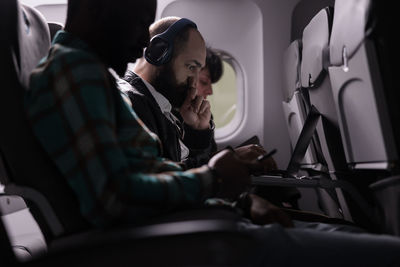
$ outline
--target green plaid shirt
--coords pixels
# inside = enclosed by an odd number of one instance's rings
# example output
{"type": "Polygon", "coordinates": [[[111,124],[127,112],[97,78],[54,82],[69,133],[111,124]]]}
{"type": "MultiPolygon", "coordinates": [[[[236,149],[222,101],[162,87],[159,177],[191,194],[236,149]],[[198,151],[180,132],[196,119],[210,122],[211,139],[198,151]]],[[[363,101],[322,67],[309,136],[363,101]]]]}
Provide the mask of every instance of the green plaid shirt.
{"type": "Polygon", "coordinates": [[[83,41],[66,32],[59,32],[56,36],[49,54],[38,66],[31,75],[30,89],[25,100],[26,111],[34,132],[40,143],[66,179],[79,200],[81,213],[95,226],[104,226],[116,221],[129,222],[138,222],[181,206],[200,203],[212,194],[213,177],[207,167],[199,168],[184,172],[176,163],[160,158],[160,148],[158,138],[148,130],[121,96],[117,87],[115,79],[108,69],[83,41]]]}

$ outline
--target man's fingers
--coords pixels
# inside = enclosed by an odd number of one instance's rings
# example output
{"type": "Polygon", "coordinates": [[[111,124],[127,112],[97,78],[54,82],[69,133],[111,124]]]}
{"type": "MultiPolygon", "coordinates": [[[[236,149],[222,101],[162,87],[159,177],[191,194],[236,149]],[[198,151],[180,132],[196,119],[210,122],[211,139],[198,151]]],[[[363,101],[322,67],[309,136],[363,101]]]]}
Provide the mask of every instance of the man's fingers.
{"type": "Polygon", "coordinates": [[[262,154],[266,154],[267,152],[261,145],[257,144],[252,144],[251,146],[250,144],[250,148],[254,151],[256,151],[258,153],[262,154]]]}
{"type": "Polygon", "coordinates": [[[245,160],[247,161],[244,161],[246,166],[248,169],[250,173],[258,173],[263,171],[264,169],[264,165],[258,162],[251,161],[245,160]]]}
{"type": "Polygon", "coordinates": [[[235,154],[233,152],[228,149],[223,149],[225,150],[222,150],[216,154],[209,160],[208,165],[211,167],[215,167],[216,162],[221,158],[226,157],[231,157],[235,154]],[[227,155],[230,154],[229,156],[227,155]]]}
{"type": "Polygon", "coordinates": [[[197,89],[195,87],[191,87],[191,88],[188,93],[188,95],[191,101],[196,97],[197,93],[197,89]]]}
{"type": "Polygon", "coordinates": [[[258,145],[254,145],[253,149],[254,149],[258,152],[262,154],[266,154],[267,152],[266,151],[262,146],[258,145]]]}
{"type": "Polygon", "coordinates": [[[204,113],[208,110],[210,110],[211,107],[209,101],[205,99],[204,99],[201,104],[199,112],[199,114],[203,114],[204,113]]]}
{"type": "Polygon", "coordinates": [[[248,145],[236,148],[235,150],[242,158],[247,160],[251,160],[261,155],[266,154],[266,153],[265,149],[261,146],[256,144],[251,144],[249,145],[248,145]]]}
{"type": "Polygon", "coordinates": [[[199,111],[203,101],[203,97],[201,96],[197,96],[192,100],[191,104],[193,108],[193,110],[197,113],[199,113],[199,111]]]}
{"type": "Polygon", "coordinates": [[[196,88],[193,88],[193,87],[189,89],[187,96],[183,104],[183,106],[188,106],[192,104],[192,100],[196,97],[197,92],[196,88]]]}

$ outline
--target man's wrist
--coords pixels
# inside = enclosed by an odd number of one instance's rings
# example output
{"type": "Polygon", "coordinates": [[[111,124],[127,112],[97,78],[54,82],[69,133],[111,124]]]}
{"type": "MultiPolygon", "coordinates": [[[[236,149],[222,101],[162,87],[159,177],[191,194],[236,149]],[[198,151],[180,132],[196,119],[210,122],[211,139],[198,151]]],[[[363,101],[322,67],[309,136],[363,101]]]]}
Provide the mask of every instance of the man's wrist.
{"type": "Polygon", "coordinates": [[[239,196],[236,202],[235,202],[233,206],[241,213],[243,217],[251,219],[250,209],[251,211],[251,203],[252,201],[249,192],[246,191],[239,195],[239,196]]]}
{"type": "Polygon", "coordinates": [[[186,120],[183,118],[184,123],[192,128],[192,129],[202,131],[211,131],[215,129],[215,124],[212,119],[208,120],[206,124],[206,122],[201,122],[197,121],[197,123],[194,123],[190,121],[186,120]]]}
{"type": "Polygon", "coordinates": [[[185,122],[184,123],[185,127],[188,128],[193,131],[200,132],[208,133],[212,132],[212,130],[209,125],[204,127],[196,127],[192,125],[185,122]]]}
{"type": "Polygon", "coordinates": [[[210,130],[214,130],[215,128],[215,124],[213,120],[211,119],[210,118],[209,127],[210,130]]]}

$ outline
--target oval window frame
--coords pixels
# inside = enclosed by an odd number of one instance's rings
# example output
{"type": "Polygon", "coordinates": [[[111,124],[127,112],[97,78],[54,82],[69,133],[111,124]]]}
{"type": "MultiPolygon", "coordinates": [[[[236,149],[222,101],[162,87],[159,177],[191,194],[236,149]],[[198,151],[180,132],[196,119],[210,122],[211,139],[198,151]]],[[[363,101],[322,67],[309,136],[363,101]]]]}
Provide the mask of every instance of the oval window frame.
{"type": "Polygon", "coordinates": [[[235,115],[227,125],[215,129],[215,138],[217,142],[221,140],[229,138],[232,135],[239,129],[241,125],[244,121],[244,113],[246,100],[245,97],[245,78],[243,70],[240,64],[232,55],[227,52],[223,50],[217,49],[213,49],[216,51],[223,61],[230,65],[234,71],[235,75],[236,93],[236,108],[235,115]]]}

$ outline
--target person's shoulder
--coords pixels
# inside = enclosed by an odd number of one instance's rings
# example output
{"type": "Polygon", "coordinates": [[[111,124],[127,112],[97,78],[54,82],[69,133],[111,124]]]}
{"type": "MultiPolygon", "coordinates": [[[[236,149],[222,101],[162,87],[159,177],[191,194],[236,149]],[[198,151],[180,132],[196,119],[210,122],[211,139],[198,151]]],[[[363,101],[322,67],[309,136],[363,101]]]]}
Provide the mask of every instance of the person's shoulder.
{"type": "MultiPolygon", "coordinates": [[[[140,83],[139,85],[137,81],[135,82],[129,81],[124,78],[125,79],[121,79],[120,83],[121,83],[120,89],[131,98],[132,101],[141,101],[139,102],[147,101],[149,100],[145,93],[143,91],[147,89],[147,88],[143,88],[143,86],[145,87],[144,82],[142,86],[140,83]]],[[[134,79],[142,79],[139,77],[134,79]]]]}
{"type": "MultiPolygon", "coordinates": [[[[146,92],[147,87],[144,88],[136,83],[130,83],[124,79],[124,82],[120,82],[129,84],[129,86],[119,86],[120,90],[129,97],[132,106],[136,113],[138,113],[139,117],[151,116],[155,112],[160,109],[154,98],[151,96],[150,92],[146,92]]],[[[137,79],[141,79],[139,76],[137,79]]],[[[145,86],[144,82],[143,86],[145,86]]]]}
{"type": "Polygon", "coordinates": [[[110,85],[110,74],[106,66],[94,54],[84,50],[58,44],[54,44],[51,48],[48,55],[32,72],[30,78],[30,91],[29,95],[32,97],[41,93],[59,90],[61,94],[71,87],[82,89],[84,88],[92,90],[101,86],[105,88],[110,85]]]}
{"type": "Polygon", "coordinates": [[[150,98],[141,92],[137,90],[138,89],[132,86],[130,90],[127,92],[126,93],[130,99],[133,107],[137,110],[140,109],[149,111],[155,107],[152,102],[150,98]]]}
{"type": "Polygon", "coordinates": [[[146,97],[143,91],[147,90],[147,88],[141,77],[132,71],[128,70],[125,75],[122,79],[121,84],[125,83],[130,85],[128,87],[127,84],[123,90],[123,91],[135,98],[146,98],[146,97]]]}
{"type": "Polygon", "coordinates": [[[85,59],[95,61],[101,63],[99,59],[95,56],[95,54],[87,50],[77,48],[63,45],[61,44],[56,44],[52,46],[51,50],[51,54],[53,59],[58,59],[67,57],[71,59],[71,60],[80,59],[78,60],[85,59]]]}
{"type": "MultiPolygon", "coordinates": [[[[84,50],[66,46],[59,44],[54,44],[51,49],[48,57],[41,65],[45,67],[48,71],[52,72],[61,73],[69,70],[72,71],[76,69],[78,73],[82,76],[82,74],[96,73],[100,72],[103,73],[107,71],[107,69],[101,60],[89,51],[84,50]]],[[[38,67],[41,69],[41,66],[38,67]]]]}
{"type": "Polygon", "coordinates": [[[128,93],[132,95],[132,97],[145,99],[147,97],[140,91],[139,91],[137,87],[131,85],[131,86],[128,91],[128,93]]]}

